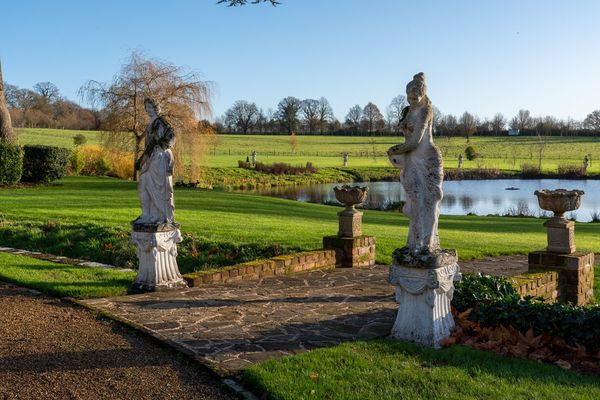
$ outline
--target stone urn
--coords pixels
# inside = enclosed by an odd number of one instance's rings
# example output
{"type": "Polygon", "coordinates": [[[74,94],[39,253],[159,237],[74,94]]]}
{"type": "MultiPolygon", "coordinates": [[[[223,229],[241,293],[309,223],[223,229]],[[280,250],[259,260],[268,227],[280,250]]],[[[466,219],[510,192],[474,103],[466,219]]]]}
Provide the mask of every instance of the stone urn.
{"type": "Polygon", "coordinates": [[[554,218],[564,220],[564,216],[565,212],[576,210],[581,206],[581,197],[585,194],[584,191],[578,190],[569,190],[563,189],[549,190],[545,189],[536,191],[533,193],[538,197],[539,207],[545,210],[554,212],[554,218]]]}
{"type": "Polygon", "coordinates": [[[355,206],[364,203],[368,194],[368,187],[365,187],[344,185],[334,187],[334,192],[337,200],[346,206],[346,208],[338,214],[339,218],[339,226],[338,237],[357,237],[362,236],[362,217],[363,213],[356,210],[355,206]]]}
{"type": "Polygon", "coordinates": [[[585,193],[580,190],[568,190],[562,189],[550,190],[545,189],[533,192],[538,198],[539,206],[543,209],[554,213],[554,217],[543,223],[547,230],[547,251],[552,253],[567,254],[575,253],[576,249],[574,238],[574,222],[567,220],[564,216],[565,212],[576,210],[580,207],[581,202],[581,198],[585,193]]]}

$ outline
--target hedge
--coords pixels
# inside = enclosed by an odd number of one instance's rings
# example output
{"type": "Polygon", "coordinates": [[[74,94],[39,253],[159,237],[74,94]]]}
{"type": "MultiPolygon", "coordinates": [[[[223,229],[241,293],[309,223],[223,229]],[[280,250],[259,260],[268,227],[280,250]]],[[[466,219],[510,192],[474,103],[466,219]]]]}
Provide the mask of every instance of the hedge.
{"type": "Polygon", "coordinates": [[[20,181],[22,175],[23,163],[23,150],[20,146],[4,142],[0,142],[0,185],[9,185],[17,183],[20,181]]]}
{"type": "Polygon", "coordinates": [[[23,169],[22,181],[31,182],[48,182],[60,179],[66,175],[67,171],[68,160],[71,152],[65,148],[51,146],[31,145],[24,146],[23,169]]]}

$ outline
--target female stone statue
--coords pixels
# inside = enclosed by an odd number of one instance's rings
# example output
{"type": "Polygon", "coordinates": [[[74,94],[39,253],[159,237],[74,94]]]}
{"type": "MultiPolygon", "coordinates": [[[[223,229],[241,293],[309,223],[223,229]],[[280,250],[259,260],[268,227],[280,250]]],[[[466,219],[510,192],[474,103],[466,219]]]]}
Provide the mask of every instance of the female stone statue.
{"type": "Polygon", "coordinates": [[[407,97],[409,105],[403,112],[404,117],[401,121],[399,126],[405,137],[405,143],[391,147],[388,151],[388,155],[393,165],[400,169],[400,177],[406,196],[406,202],[402,211],[409,217],[409,233],[406,251],[413,253],[436,252],[440,250],[438,231],[438,221],[440,210],[440,203],[443,195],[442,190],[443,173],[441,152],[434,144],[432,137],[432,123],[433,111],[431,102],[426,93],[425,75],[419,72],[406,87],[407,97]]]}
{"type": "Polygon", "coordinates": [[[134,222],[134,224],[174,224],[174,207],[172,178],[173,170],[173,157],[171,149],[175,142],[175,133],[172,127],[160,114],[160,110],[156,102],[147,97],[144,102],[145,109],[151,119],[145,130],[145,151],[137,162],[140,172],[138,191],[141,203],[142,213],[134,222]]]}

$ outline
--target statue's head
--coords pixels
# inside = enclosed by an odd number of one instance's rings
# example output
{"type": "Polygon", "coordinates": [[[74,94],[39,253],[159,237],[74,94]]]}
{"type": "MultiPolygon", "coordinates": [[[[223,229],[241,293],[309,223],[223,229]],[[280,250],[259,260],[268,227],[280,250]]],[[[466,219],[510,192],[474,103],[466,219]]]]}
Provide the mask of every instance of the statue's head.
{"type": "Polygon", "coordinates": [[[152,117],[157,117],[160,113],[160,108],[158,104],[154,99],[148,97],[144,99],[144,106],[147,113],[152,117]]]}
{"type": "Polygon", "coordinates": [[[408,83],[406,87],[407,99],[411,105],[420,103],[422,99],[426,96],[426,92],[425,73],[421,72],[413,76],[413,80],[408,83]]]}

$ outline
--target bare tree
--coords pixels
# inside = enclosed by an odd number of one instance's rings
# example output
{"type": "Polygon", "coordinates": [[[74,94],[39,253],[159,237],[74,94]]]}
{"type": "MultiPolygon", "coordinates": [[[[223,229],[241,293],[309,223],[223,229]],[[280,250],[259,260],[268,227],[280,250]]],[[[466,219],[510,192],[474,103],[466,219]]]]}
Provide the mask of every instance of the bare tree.
{"type": "Polygon", "coordinates": [[[44,101],[48,103],[52,103],[56,101],[60,98],[60,94],[59,90],[57,86],[50,82],[41,82],[34,85],[33,89],[44,101]]]}
{"type": "Polygon", "coordinates": [[[461,116],[459,122],[460,128],[463,132],[467,138],[467,142],[470,142],[470,138],[476,131],[478,123],[476,117],[469,113],[470,112],[465,111],[461,116]]]}
{"type": "Polygon", "coordinates": [[[317,110],[317,114],[319,126],[319,130],[322,135],[329,124],[328,123],[334,119],[334,116],[332,108],[327,99],[322,96],[318,101],[317,110]]]}
{"type": "Polygon", "coordinates": [[[362,122],[367,130],[368,132],[372,133],[382,128],[384,124],[384,118],[379,109],[374,103],[370,102],[363,108],[362,115],[362,122]]]}
{"type": "Polygon", "coordinates": [[[600,110],[594,110],[584,119],[583,124],[586,128],[598,131],[599,129],[600,131],[600,110]]]}
{"type": "Polygon", "coordinates": [[[15,139],[14,133],[12,127],[11,119],[6,102],[4,91],[4,82],[2,76],[1,64],[0,67],[0,142],[13,142],[15,139]]]}
{"type": "MultiPolygon", "coordinates": [[[[134,51],[127,62],[108,84],[90,80],[80,90],[80,96],[93,104],[100,105],[105,115],[104,127],[107,131],[105,145],[122,147],[134,150],[133,163],[143,152],[144,130],[147,120],[143,104],[146,97],[152,98],[160,105],[163,115],[180,134],[174,151],[181,157],[176,157],[176,161],[183,162],[183,152],[189,153],[187,158],[191,163],[191,174],[195,175],[199,165],[198,155],[202,153],[206,146],[206,135],[210,134],[205,125],[199,123],[200,116],[211,112],[210,100],[211,84],[201,80],[196,73],[187,71],[176,65],[153,59],[146,59],[138,52],[134,51]]],[[[183,165],[176,165],[180,175],[183,174],[183,165]]],[[[133,179],[137,178],[137,168],[134,167],[133,179]]]]}
{"type": "Polygon", "coordinates": [[[532,127],[533,120],[529,111],[529,110],[520,109],[516,115],[511,121],[509,126],[513,129],[517,129],[523,131],[532,127]]]}
{"type": "Polygon", "coordinates": [[[281,4],[279,1],[275,0],[254,0],[249,2],[248,0],[218,0],[216,4],[227,4],[228,7],[235,6],[241,6],[245,5],[249,3],[252,4],[256,4],[268,2],[272,4],[274,6],[281,4]]]}
{"type": "Polygon", "coordinates": [[[540,118],[534,118],[531,122],[535,130],[537,138],[537,142],[538,164],[538,169],[541,173],[542,167],[543,156],[547,145],[547,136],[550,132],[551,126],[548,119],[540,118]]]}
{"type": "Polygon", "coordinates": [[[500,113],[496,113],[493,117],[491,121],[491,126],[492,132],[497,135],[501,134],[501,132],[505,130],[506,126],[506,118],[500,113]]]}
{"type": "Polygon", "coordinates": [[[225,123],[229,126],[234,126],[244,134],[247,134],[249,130],[257,124],[259,115],[259,110],[255,103],[251,103],[244,100],[238,100],[225,112],[225,123]]]}
{"type": "Polygon", "coordinates": [[[298,124],[298,115],[300,111],[302,102],[298,99],[292,96],[288,96],[279,102],[275,116],[278,120],[281,125],[286,131],[289,135],[296,133],[298,124]]]}
{"type": "Polygon", "coordinates": [[[347,126],[356,131],[359,129],[363,114],[362,109],[359,105],[353,105],[355,106],[351,107],[347,115],[346,116],[345,121],[347,126]]]}
{"type": "Polygon", "coordinates": [[[319,101],[314,99],[306,99],[301,102],[301,112],[303,116],[303,120],[306,126],[309,133],[314,133],[319,123],[318,114],[319,101]]]}
{"type": "Polygon", "coordinates": [[[393,132],[398,132],[398,128],[401,121],[403,117],[403,111],[408,105],[405,95],[398,95],[392,99],[390,103],[387,108],[386,112],[391,128],[393,132]]]}

